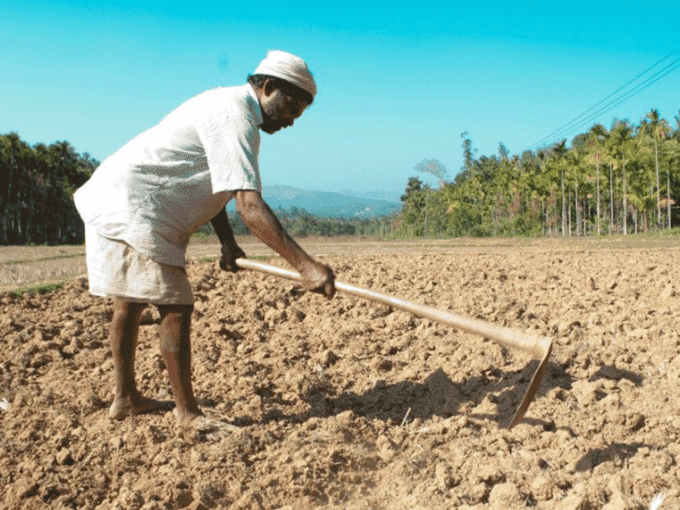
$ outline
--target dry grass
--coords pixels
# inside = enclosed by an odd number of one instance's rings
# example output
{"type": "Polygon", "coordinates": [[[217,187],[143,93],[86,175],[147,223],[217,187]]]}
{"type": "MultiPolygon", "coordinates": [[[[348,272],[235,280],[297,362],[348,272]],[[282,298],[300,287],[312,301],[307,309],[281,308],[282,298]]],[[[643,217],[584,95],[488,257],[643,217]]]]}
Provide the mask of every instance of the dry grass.
{"type": "MultiPolygon", "coordinates": [[[[20,261],[14,257],[9,261],[0,263],[0,291],[14,290],[18,288],[31,287],[43,284],[69,281],[86,273],[85,258],[84,254],[65,258],[53,258],[37,257],[20,261]]],[[[0,253],[4,252],[0,247],[0,253]]]]}
{"type": "Polygon", "coordinates": [[[0,246],[0,265],[13,264],[27,262],[35,262],[48,259],[61,258],[76,257],[85,253],[85,246],[0,246]]]}
{"type": "MultiPolygon", "coordinates": [[[[46,284],[66,282],[81,276],[86,276],[87,272],[84,244],[79,246],[0,246],[0,291],[13,291],[20,288],[30,288],[46,284]]],[[[218,257],[220,252],[218,240],[214,237],[192,240],[188,253],[188,259],[200,259],[206,257],[218,257]]],[[[272,254],[271,250],[249,237],[244,237],[238,239],[243,248],[249,256],[272,254]]]]}

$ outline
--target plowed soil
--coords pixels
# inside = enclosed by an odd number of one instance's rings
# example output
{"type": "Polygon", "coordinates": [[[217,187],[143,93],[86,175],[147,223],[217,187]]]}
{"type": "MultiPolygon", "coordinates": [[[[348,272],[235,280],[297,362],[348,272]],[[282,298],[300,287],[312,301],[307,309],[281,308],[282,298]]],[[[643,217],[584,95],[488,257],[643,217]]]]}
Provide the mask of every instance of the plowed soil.
{"type": "MultiPolygon", "coordinates": [[[[63,289],[43,295],[0,294],[0,507],[9,509],[60,508],[89,509],[385,509],[491,509],[612,510],[647,509],[656,495],[665,494],[660,510],[680,508],[680,400],[677,392],[680,373],[680,242],[669,238],[653,240],[500,242],[463,240],[406,244],[345,242],[345,246],[302,243],[311,253],[334,268],[339,281],[554,339],[554,349],[547,375],[523,422],[511,430],[506,428],[538,363],[527,355],[476,336],[372,302],[339,294],[331,300],[301,290],[295,283],[251,271],[221,273],[216,263],[193,256],[187,268],[197,297],[192,330],[194,387],[205,414],[230,426],[217,429],[178,428],[170,411],[111,421],[106,413],[112,399],[112,363],[106,338],[112,303],[89,295],[86,278],[74,278],[63,289]]],[[[158,349],[157,312],[152,309],[141,328],[137,358],[137,384],[146,396],[170,400],[169,381],[158,349]]],[[[267,263],[287,267],[282,260],[272,256],[267,263]]]]}

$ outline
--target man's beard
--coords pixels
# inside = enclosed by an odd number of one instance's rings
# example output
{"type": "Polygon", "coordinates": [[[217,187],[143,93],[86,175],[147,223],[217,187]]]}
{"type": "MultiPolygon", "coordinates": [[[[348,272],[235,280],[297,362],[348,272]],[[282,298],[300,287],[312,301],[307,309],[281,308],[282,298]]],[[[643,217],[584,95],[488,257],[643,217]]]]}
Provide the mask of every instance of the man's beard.
{"type": "Polygon", "coordinates": [[[285,126],[281,123],[280,118],[280,107],[277,105],[271,105],[266,111],[263,107],[263,122],[259,128],[269,134],[272,134],[278,131],[285,126]]]}
{"type": "Polygon", "coordinates": [[[268,119],[263,122],[260,126],[261,130],[268,134],[272,134],[280,130],[283,126],[279,122],[272,119],[268,119]]]}

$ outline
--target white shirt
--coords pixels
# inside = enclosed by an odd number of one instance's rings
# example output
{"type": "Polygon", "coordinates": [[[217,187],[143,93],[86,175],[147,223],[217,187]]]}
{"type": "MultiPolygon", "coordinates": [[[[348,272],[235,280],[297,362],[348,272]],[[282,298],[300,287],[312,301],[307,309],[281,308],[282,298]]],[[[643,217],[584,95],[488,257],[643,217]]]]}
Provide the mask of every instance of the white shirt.
{"type": "Polygon", "coordinates": [[[74,195],[75,204],[85,223],[94,227],[99,234],[108,238],[122,240],[159,263],[185,267],[185,251],[191,234],[215,216],[233,196],[236,190],[261,190],[258,162],[260,139],[259,127],[263,121],[260,105],[250,84],[207,91],[185,102],[154,127],[142,133],[102,163],[87,182],[74,195]]]}

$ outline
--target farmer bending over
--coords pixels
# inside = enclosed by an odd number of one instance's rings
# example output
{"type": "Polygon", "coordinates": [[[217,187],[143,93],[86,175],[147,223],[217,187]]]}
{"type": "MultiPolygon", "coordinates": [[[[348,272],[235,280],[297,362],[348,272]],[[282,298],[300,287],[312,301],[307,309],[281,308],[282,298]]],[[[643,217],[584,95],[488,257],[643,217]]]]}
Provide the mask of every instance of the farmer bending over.
{"type": "Polygon", "coordinates": [[[313,101],[316,91],[314,78],[303,60],[286,52],[271,51],[243,86],[209,90],[182,104],[154,127],[142,133],[102,163],[86,184],[75,193],[75,203],[85,223],[87,262],[90,292],[95,295],[113,298],[114,312],[109,332],[114,365],[114,400],[108,413],[114,419],[168,407],[167,403],[143,397],[136,387],[134,364],[141,313],[148,304],[156,305],[160,313],[160,349],[168,371],[179,424],[185,424],[202,415],[192,390],[190,328],[194,299],[185,268],[185,255],[190,235],[210,220],[222,244],[220,265],[224,270],[237,272],[236,259],[246,256],[236,243],[224,207],[233,198],[244,223],[256,237],[278,253],[300,273],[306,289],[332,296],[335,291],[333,270],[311,258],[287,233],[262,198],[258,158],[261,130],[270,134],[292,125],[313,101]]]}

